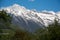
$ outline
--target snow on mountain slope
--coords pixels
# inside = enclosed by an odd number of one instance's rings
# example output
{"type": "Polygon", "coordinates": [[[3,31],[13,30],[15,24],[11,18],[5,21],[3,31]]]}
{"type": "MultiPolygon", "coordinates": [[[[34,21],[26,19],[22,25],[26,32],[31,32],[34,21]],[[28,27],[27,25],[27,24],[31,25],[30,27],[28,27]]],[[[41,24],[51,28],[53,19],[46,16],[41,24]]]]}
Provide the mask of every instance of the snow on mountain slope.
{"type": "MultiPolygon", "coordinates": [[[[48,26],[48,25],[53,23],[56,16],[56,14],[56,13],[52,12],[54,11],[49,11],[37,12],[33,10],[26,9],[26,8],[17,4],[14,4],[14,5],[7,7],[1,9],[4,9],[7,13],[11,14],[12,18],[13,16],[12,23],[13,23],[19,26],[21,26],[27,30],[32,31],[33,31],[38,28],[43,28],[44,26],[48,26]]],[[[60,16],[59,16],[60,12],[59,15],[58,13],[57,15],[60,17],[60,16]]]]}

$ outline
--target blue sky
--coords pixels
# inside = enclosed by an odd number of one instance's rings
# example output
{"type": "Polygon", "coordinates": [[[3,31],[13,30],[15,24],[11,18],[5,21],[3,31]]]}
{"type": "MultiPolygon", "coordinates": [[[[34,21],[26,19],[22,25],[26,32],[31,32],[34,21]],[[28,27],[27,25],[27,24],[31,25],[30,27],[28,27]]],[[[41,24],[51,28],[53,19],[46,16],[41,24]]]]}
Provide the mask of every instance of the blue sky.
{"type": "Polygon", "coordinates": [[[60,0],[0,0],[0,9],[2,7],[6,7],[14,4],[18,4],[24,6],[29,9],[35,9],[39,11],[45,10],[52,11],[56,11],[54,12],[60,11],[60,0]]]}

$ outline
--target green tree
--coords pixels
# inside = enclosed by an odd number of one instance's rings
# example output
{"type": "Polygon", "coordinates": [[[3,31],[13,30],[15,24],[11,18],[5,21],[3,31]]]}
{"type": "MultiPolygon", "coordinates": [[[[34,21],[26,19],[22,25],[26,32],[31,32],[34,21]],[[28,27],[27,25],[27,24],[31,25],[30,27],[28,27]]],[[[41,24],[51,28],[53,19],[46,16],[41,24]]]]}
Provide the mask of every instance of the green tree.
{"type": "Polygon", "coordinates": [[[40,29],[39,28],[36,32],[36,39],[39,40],[60,40],[60,23],[59,25],[58,20],[57,22],[55,18],[54,22],[55,21],[52,25],[50,25],[47,27],[40,29]]]}
{"type": "Polygon", "coordinates": [[[54,24],[50,25],[49,24],[48,31],[50,35],[48,36],[50,36],[50,40],[60,40],[60,23],[59,25],[58,21],[56,21],[56,18],[54,24]]]}
{"type": "Polygon", "coordinates": [[[1,11],[0,12],[0,40],[11,40],[9,39],[12,35],[13,33],[13,29],[12,31],[10,26],[12,25],[11,24],[11,18],[12,20],[11,16],[6,13],[7,12],[3,10],[1,11]]]}

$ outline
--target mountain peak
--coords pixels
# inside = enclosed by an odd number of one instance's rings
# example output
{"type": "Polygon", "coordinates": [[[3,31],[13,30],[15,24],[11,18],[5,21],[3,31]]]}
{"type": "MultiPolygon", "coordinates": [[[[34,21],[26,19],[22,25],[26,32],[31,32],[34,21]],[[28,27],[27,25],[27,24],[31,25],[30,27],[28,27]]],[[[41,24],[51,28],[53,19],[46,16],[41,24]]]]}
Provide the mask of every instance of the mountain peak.
{"type": "Polygon", "coordinates": [[[19,6],[21,5],[15,4],[12,5],[15,6],[19,6]]]}
{"type": "MultiPolygon", "coordinates": [[[[14,4],[10,7],[19,8],[23,8],[23,6],[21,6],[18,4],[14,4]]],[[[24,6],[24,8],[25,8],[25,7],[24,6]]]]}

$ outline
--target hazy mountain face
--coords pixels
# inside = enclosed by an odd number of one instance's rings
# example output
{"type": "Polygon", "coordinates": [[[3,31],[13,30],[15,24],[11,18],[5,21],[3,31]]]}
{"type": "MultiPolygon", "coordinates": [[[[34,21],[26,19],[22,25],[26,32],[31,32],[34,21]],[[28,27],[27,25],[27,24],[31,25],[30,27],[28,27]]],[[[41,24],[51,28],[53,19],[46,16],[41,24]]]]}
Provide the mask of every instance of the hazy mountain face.
{"type": "Polygon", "coordinates": [[[19,4],[14,4],[14,5],[7,7],[1,9],[1,10],[4,9],[7,13],[11,15],[13,19],[12,18],[12,23],[21,27],[25,29],[30,31],[34,31],[35,29],[42,28],[48,26],[48,25],[53,23],[55,18],[60,19],[60,12],[56,13],[52,11],[46,11],[38,12],[34,10],[30,10],[25,8],[25,7],[17,5],[19,4]]]}

